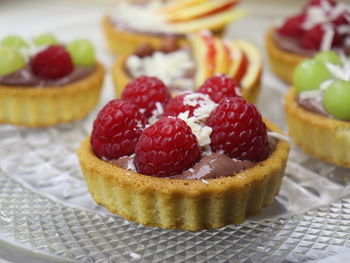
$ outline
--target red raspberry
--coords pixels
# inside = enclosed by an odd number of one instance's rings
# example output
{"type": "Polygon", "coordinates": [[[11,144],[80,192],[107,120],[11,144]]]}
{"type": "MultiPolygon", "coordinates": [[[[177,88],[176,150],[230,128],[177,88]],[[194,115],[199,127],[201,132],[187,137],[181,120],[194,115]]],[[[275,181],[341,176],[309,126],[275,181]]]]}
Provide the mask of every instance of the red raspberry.
{"type": "Polygon", "coordinates": [[[283,36],[291,37],[295,37],[297,38],[301,37],[304,32],[304,30],[302,27],[302,25],[305,20],[305,16],[304,14],[300,14],[289,18],[286,20],[285,21],[283,25],[278,29],[278,33],[283,36]]]}
{"type": "Polygon", "coordinates": [[[335,26],[344,25],[349,25],[350,23],[346,17],[349,17],[350,16],[350,12],[344,11],[346,12],[344,12],[334,19],[334,20],[331,22],[335,24],[335,26]]]}
{"type": "MultiPolygon", "coordinates": [[[[304,34],[302,38],[300,43],[303,48],[311,50],[319,50],[322,42],[323,36],[325,33],[325,31],[322,24],[318,24],[304,34]]],[[[332,47],[338,46],[341,45],[342,41],[342,37],[341,36],[338,32],[334,31],[335,32],[332,43],[332,47]]]]}
{"type": "Polygon", "coordinates": [[[145,129],[141,136],[139,141],[136,146],[135,153],[135,158],[134,162],[137,169],[141,174],[157,176],[161,177],[174,175],[182,172],[193,166],[201,157],[201,150],[196,137],[192,132],[191,128],[182,120],[178,118],[166,117],[159,120],[151,126],[145,129]]]}
{"type": "Polygon", "coordinates": [[[34,73],[41,78],[45,79],[54,80],[62,78],[66,76],[72,72],[74,67],[70,54],[66,50],[63,46],[57,45],[51,45],[34,56],[31,61],[31,66],[34,73]]]}
{"type": "Polygon", "coordinates": [[[266,127],[260,114],[254,105],[247,102],[243,99],[238,97],[231,97],[221,101],[217,108],[213,111],[207,120],[206,125],[210,126],[213,129],[211,135],[211,146],[213,151],[223,151],[232,158],[236,158],[241,160],[260,161],[267,158],[269,151],[266,127]]]}
{"type": "Polygon", "coordinates": [[[213,101],[217,103],[218,103],[223,99],[228,97],[232,97],[241,96],[241,93],[239,84],[233,79],[223,74],[216,74],[216,75],[206,80],[202,86],[197,91],[204,94],[208,94],[213,101]]]}
{"type": "Polygon", "coordinates": [[[151,116],[153,111],[156,107],[156,102],[161,103],[163,107],[170,100],[171,96],[168,89],[162,81],[154,77],[140,76],[127,84],[121,96],[121,99],[134,102],[140,109],[144,109],[145,111],[144,113],[147,118],[151,116]]]}
{"type": "Polygon", "coordinates": [[[188,92],[183,94],[182,94],[175,97],[170,100],[165,106],[163,116],[172,116],[176,117],[181,113],[188,111],[189,111],[189,117],[193,116],[194,110],[200,107],[201,106],[200,101],[204,101],[203,97],[199,97],[195,99],[196,105],[192,106],[187,104],[185,106],[184,100],[185,96],[193,94],[199,94],[202,96],[208,96],[203,94],[197,93],[192,93],[188,92]]]}
{"type": "Polygon", "coordinates": [[[146,121],[145,117],[134,103],[118,99],[110,101],[99,113],[94,122],[91,138],[91,144],[95,154],[101,158],[108,159],[116,159],[134,153],[135,146],[144,128],[146,121]]]}

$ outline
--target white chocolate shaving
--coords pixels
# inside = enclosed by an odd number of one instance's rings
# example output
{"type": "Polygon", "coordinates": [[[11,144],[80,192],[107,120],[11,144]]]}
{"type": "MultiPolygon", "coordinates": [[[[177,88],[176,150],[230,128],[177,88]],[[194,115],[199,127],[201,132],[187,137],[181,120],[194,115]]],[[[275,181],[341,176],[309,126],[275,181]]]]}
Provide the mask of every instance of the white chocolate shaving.
{"type": "Polygon", "coordinates": [[[110,16],[113,22],[117,24],[119,28],[139,30],[150,32],[172,32],[171,26],[167,23],[166,18],[161,12],[158,12],[158,10],[162,5],[161,1],[149,1],[149,3],[141,5],[138,5],[124,1],[117,1],[119,2],[115,7],[110,16]]]}
{"type": "Polygon", "coordinates": [[[157,77],[163,81],[166,85],[171,86],[179,90],[192,90],[194,86],[194,82],[193,78],[186,77],[186,73],[195,69],[195,63],[191,58],[189,52],[185,50],[179,50],[169,53],[156,52],[152,55],[141,58],[135,55],[129,56],[126,61],[126,66],[129,71],[134,78],[138,77],[142,75],[151,76],[157,77]]]}
{"type": "Polygon", "coordinates": [[[326,66],[330,73],[337,79],[343,80],[346,81],[350,81],[350,62],[348,59],[345,64],[344,62],[344,65],[335,65],[330,63],[326,63],[326,66]]]}
{"type": "Polygon", "coordinates": [[[289,143],[291,143],[291,141],[290,137],[289,137],[285,135],[279,134],[281,133],[271,132],[269,130],[268,135],[269,136],[276,139],[287,141],[289,143]]]}
{"type": "Polygon", "coordinates": [[[152,111],[152,115],[151,116],[148,120],[148,123],[151,125],[155,123],[164,112],[164,110],[162,104],[160,102],[156,102],[155,104],[156,108],[152,111]]]}
{"type": "Polygon", "coordinates": [[[190,93],[184,97],[184,105],[197,106],[199,103],[199,107],[194,110],[193,116],[189,117],[189,111],[184,112],[179,114],[178,117],[186,122],[190,126],[193,133],[197,138],[199,145],[203,147],[209,146],[211,141],[210,137],[212,129],[204,124],[206,120],[209,116],[212,111],[216,108],[217,104],[212,101],[209,96],[205,94],[195,93],[190,93]]]}
{"type": "Polygon", "coordinates": [[[320,50],[330,50],[332,46],[333,39],[335,34],[334,29],[331,24],[326,24],[321,28],[323,28],[325,32],[323,35],[320,47],[320,50]]]}
{"type": "Polygon", "coordinates": [[[318,90],[312,90],[304,91],[299,94],[299,96],[302,100],[307,99],[317,98],[317,97],[321,96],[322,92],[323,91],[316,89],[318,90]]]}

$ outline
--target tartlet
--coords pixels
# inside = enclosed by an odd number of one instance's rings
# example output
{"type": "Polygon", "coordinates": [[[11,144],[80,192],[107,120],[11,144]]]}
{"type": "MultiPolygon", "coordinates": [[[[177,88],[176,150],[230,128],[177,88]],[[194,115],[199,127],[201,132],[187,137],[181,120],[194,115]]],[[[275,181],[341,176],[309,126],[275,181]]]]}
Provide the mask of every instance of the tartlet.
{"type": "MultiPolygon", "coordinates": [[[[85,50],[92,48],[91,44],[84,40],[76,40],[66,47],[60,44],[49,41],[57,41],[49,38],[43,44],[38,47],[19,47],[8,45],[3,40],[2,52],[16,55],[20,62],[19,66],[4,72],[0,76],[0,123],[5,123],[23,126],[34,127],[44,127],[66,122],[70,122],[84,118],[98,103],[104,75],[104,67],[99,62],[95,61],[93,54],[91,56],[82,54],[80,52],[68,51],[85,46],[85,50]],[[20,52],[25,55],[21,58],[20,52]]],[[[16,36],[11,36],[4,39],[9,39],[20,38],[16,36]]]]}
{"type": "Polygon", "coordinates": [[[326,0],[322,1],[316,0],[310,0],[303,9],[300,14],[287,18],[278,26],[270,28],[267,32],[265,38],[265,43],[271,68],[274,73],[281,79],[289,84],[293,82],[292,76],[295,68],[299,63],[305,59],[310,58],[318,52],[326,50],[340,50],[347,52],[349,43],[346,28],[350,25],[348,8],[342,3],[337,3],[332,0],[326,0]]]}
{"type": "MultiPolygon", "coordinates": [[[[197,34],[191,34],[190,39],[189,46],[174,46],[174,44],[169,44],[170,41],[164,41],[159,48],[154,48],[146,45],[142,45],[131,53],[123,55],[117,60],[112,69],[115,91],[118,98],[128,82],[142,74],[142,72],[133,76],[128,67],[128,62],[136,57],[146,59],[161,55],[165,59],[169,56],[178,52],[184,52],[188,54],[187,63],[193,63],[190,74],[193,75],[185,79],[194,81],[193,83],[179,88],[173,90],[170,82],[172,81],[166,73],[161,72],[158,74],[156,69],[150,68],[150,74],[160,78],[169,85],[173,95],[182,92],[196,89],[202,85],[204,80],[216,74],[225,74],[233,78],[241,84],[243,97],[252,103],[256,103],[259,95],[260,89],[261,76],[263,68],[262,58],[260,53],[252,43],[242,40],[227,40],[213,36],[210,32],[204,31],[197,34]],[[211,46],[210,43],[216,43],[211,46]]],[[[182,60],[176,61],[177,69],[181,68],[182,60]]],[[[158,71],[165,67],[164,63],[160,63],[157,67],[158,71]]],[[[173,80],[178,81],[180,77],[176,76],[173,80]]]]}
{"type": "MultiPolygon", "coordinates": [[[[123,101],[119,99],[109,102],[101,111],[95,121],[92,134],[83,140],[77,152],[83,174],[90,193],[97,203],[107,208],[111,212],[144,225],[165,228],[195,231],[205,229],[217,228],[230,224],[242,223],[247,216],[259,213],[262,208],[272,203],[280,188],[289,152],[289,144],[278,136],[272,141],[267,142],[266,125],[271,135],[282,132],[268,120],[262,120],[255,107],[239,97],[226,97],[216,106],[205,94],[189,93],[183,97],[178,96],[166,103],[169,97],[163,95],[165,108],[158,121],[151,117],[152,124],[143,130],[144,118],[142,113],[150,111],[143,108],[139,111],[137,105],[127,100],[131,87],[140,91],[144,89],[137,80],[127,87],[128,91],[122,94],[123,101]],[[219,148],[224,145],[217,141],[223,136],[215,137],[220,133],[217,129],[228,128],[217,122],[219,116],[228,109],[227,122],[232,123],[232,116],[229,109],[237,111],[235,125],[230,126],[232,130],[241,127],[256,127],[251,130],[256,137],[244,136],[240,138],[242,144],[233,147],[227,145],[231,150],[219,148]],[[226,156],[230,161],[241,166],[235,170],[225,171],[215,174],[213,166],[206,167],[203,156],[216,156],[217,154],[226,156]],[[186,104],[185,101],[195,98],[198,103],[195,109],[193,103],[186,104]],[[179,152],[184,153],[181,147],[186,148],[187,157],[179,158],[179,152]],[[199,147],[206,152],[197,157],[199,147]],[[129,122],[121,121],[122,116],[128,116],[129,122]],[[205,120],[202,114],[208,114],[205,124],[198,123],[205,120]],[[135,150],[130,148],[130,142],[136,143],[135,150]],[[140,137],[131,137],[139,130],[140,137]],[[184,137],[179,131],[190,133],[184,137]],[[172,116],[174,110],[181,113],[172,116]],[[252,118],[252,122],[246,122],[246,118],[252,118]],[[251,149],[247,152],[239,152],[243,149],[251,149]],[[127,141],[122,141],[123,136],[128,137],[127,141]],[[109,143],[106,135],[113,139],[109,143]],[[121,131],[116,127],[125,127],[121,131]],[[173,139],[178,142],[171,145],[173,139]],[[163,145],[159,149],[155,144],[163,145]],[[203,169],[210,169],[203,174],[203,169]],[[190,139],[194,144],[188,143],[190,139]]],[[[228,167],[220,159],[217,166],[228,167]]],[[[150,87],[154,87],[154,80],[151,81],[150,87]]],[[[143,84],[148,80],[142,77],[143,84]]],[[[140,101],[135,99],[139,106],[140,101]]],[[[144,97],[144,92],[140,97],[144,97]]]]}
{"type": "Polygon", "coordinates": [[[240,1],[234,0],[206,1],[204,0],[187,0],[185,1],[170,1],[166,2],[158,1],[147,1],[140,4],[136,1],[129,3],[122,2],[117,4],[111,12],[103,18],[102,23],[108,46],[111,52],[115,54],[119,54],[130,53],[142,43],[149,43],[157,47],[160,45],[164,38],[171,36],[177,39],[179,43],[186,43],[186,35],[203,29],[211,30],[217,34],[222,34],[227,24],[238,19],[244,15],[243,11],[233,8],[240,1]]]}
{"type": "Polygon", "coordinates": [[[348,149],[350,149],[350,122],[343,121],[334,119],[310,112],[297,105],[295,98],[296,92],[294,88],[292,88],[285,97],[285,110],[287,119],[289,136],[293,139],[293,141],[307,153],[323,161],[337,165],[350,168],[350,154],[348,149]]]}
{"type": "Polygon", "coordinates": [[[320,160],[340,166],[346,167],[350,167],[350,109],[349,105],[350,93],[350,79],[347,79],[350,71],[349,62],[344,58],[343,62],[339,61],[336,54],[329,51],[320,53],[312,60],[305,60],[297,66],[294,76],[295,81],[293,86],[285,97],[285,112],[288,125],[289,134],[296,144],[307,153],[320,160]]]}
{"type": "Polygon", "coordinates": [[[275,43],[273,35],[276,33],[276,28],[270,28],[265,37],[265,45],[267,50],[269,61],[270,66],[273,72],[281,79],[287,83],[293,83],[293,73],[296,66],[306,58],[306,57],[286,51],[278,47],[279,46],[275,43]]]}

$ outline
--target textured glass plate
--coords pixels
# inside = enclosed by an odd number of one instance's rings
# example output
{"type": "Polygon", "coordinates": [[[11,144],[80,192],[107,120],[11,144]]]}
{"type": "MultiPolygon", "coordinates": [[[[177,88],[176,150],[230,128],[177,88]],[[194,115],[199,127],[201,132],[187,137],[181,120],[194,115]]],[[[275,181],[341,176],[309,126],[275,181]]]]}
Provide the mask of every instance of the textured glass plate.
{"type": "MultiPolygon", "coordinates": [[[[141,226],[109,213],[103,208],[95,204],[88,192],[82,177],[75,152],[80,142],[91,130],[91,124],[97,113],[96,109],[90,116],[81,121],[45,129],[30,129],[4,125],[0,125],[0,240],[48,256],[52,256],[83,262],[123,262],[132,260],[146,262],[186,261],[199,262],[263,262],[301,262],[341,252],[349,245],[350,221],[350,198],[345,196],[350,195],[350,188],[348,182],[350,178],[349,170],[335,167],[312,159],[293,146],[281,190],[274,203],[258,216],[250,218],[243,224],[219,229],[199,232],[173,231],[141,226]]],[[[259,106],[265,116],[285,129],[282,107],[282,97],[288,88],[266,71],[259,106]]],[[[110,59],[104,49],[98,26],[98,16],[90,20],[79,21],[64,26],[56,27],[55,31],[62,32],[68,39],[74,36],[74,30],[80,29],[82,35],[85,31],[97,44],[99,54],[105,64],[110,65],[110,59]]],[[[228,35],[233,36],[239,35],[254,42],[263,50],[262,43],[263,33],[271,22],[268,18],[256,17],[241,22],[230,28],[228,35]]],[[[111,81],[108,75],[105,85],[105,91],[99,108],[113,97],[111,81]]]]}

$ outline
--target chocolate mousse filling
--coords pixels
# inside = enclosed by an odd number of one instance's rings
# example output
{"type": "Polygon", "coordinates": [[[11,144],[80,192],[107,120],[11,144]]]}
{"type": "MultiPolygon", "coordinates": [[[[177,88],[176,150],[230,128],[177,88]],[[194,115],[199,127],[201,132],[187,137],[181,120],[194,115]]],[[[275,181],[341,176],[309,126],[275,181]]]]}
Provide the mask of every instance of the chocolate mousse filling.
{"type": "MultiPolygon", "coordinates": [[[[297,38],[293,37],[281,36],[276,30],[273,35],[274,42],[275,42],[280,49],[287,51],[294,54],[310,58],[317,54],[320,50],[316,49],[315,50],[305,49],[300,46],[300,40],[297,38]]],[[[332,46],[332,50],[340,50],[346,54],[350,54],[350,45],[345,42],[344,42],[343,46],[339,46],[335,48],[333,47],[332,46]]]]}
{"type": "MultiPolygon", "coordinates": [[[[170,179],[178,179],[191,180],[212,179],[225,177],[232,176],[252,167],[258,164],[260,162],[244,161],[231,158],[225,154],[216,152],[208,154],[203,152],[201,158],[194,166],[187,170],[182,173],[169,177],[164,177],[170,179]]],[[[134,156],[132,155],[109,161],[111,164],[123,169],[132,170],[134,169],[133,160],[134,162],[134,156]]],[[[269,144],[270,154],[275,150],[277,142],[275,138],[269,137],[269,144]]]]}
{"type": "Polygon", "coordinates": [[[329,115],[325,109],[323,105],[323,101],[321,96],[313,98],[302,99],[298,94],[295,99],[295,100],[298,105],[299,106],[306,110],[316,114],[321,115],[325,117],[331,118],[333,117],[329,115]]]}
{"type": "Polygon", "coordinates": [[[319,50],[309,50],[305,49],[300,46],[300,40],[296,38],[292,37],[288,37],[282,36],[277,32],[274,32],[273,37],[275,42],[279,48],[289,52],[292,53],[303,56],[307,57],[311,57],[315,55],[318,51],[319,50]]]}
{"type": "Polygon", "coordinates": [[[0,75],[0,85],[4,86],[37,87],[44,87],[61,86],[75,82],[80,80],[88,76],[93,73],[96,69],[96,65],[90,66],[75,66],[72,72],[68,75],[62,78],[55,80],[49,80],[40,78],[35,75],[28,64],[23,68],[10,74],[4,75],[0,75]]]}

